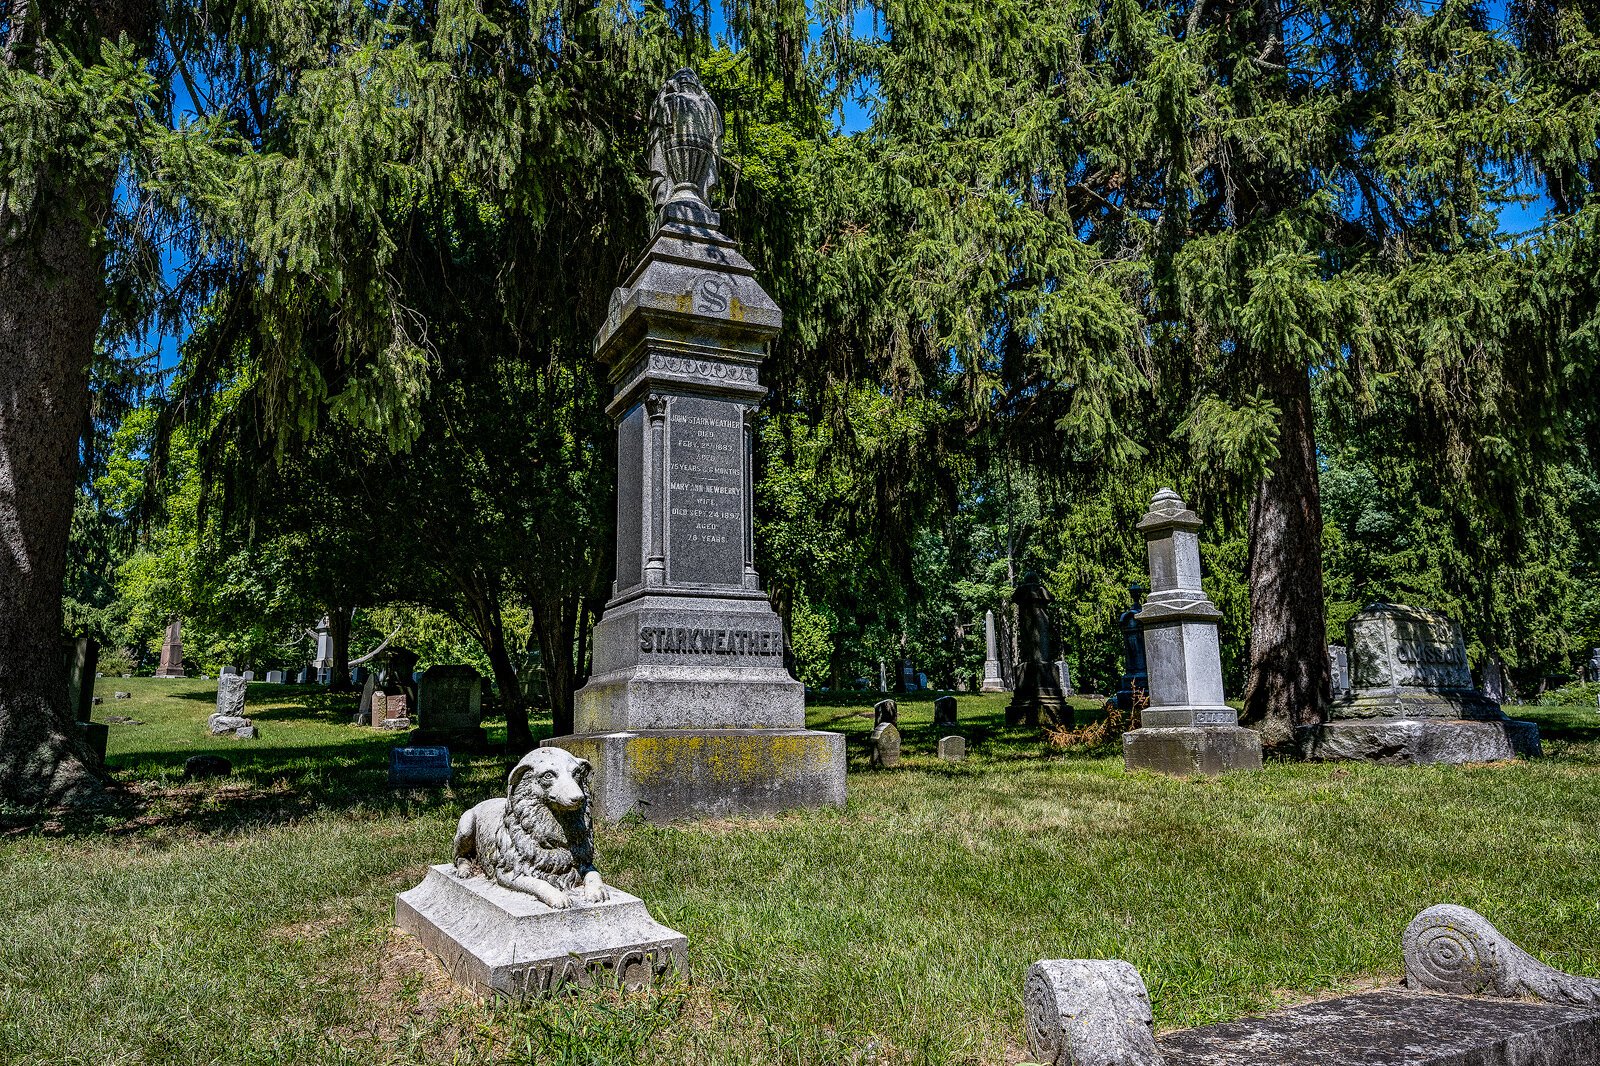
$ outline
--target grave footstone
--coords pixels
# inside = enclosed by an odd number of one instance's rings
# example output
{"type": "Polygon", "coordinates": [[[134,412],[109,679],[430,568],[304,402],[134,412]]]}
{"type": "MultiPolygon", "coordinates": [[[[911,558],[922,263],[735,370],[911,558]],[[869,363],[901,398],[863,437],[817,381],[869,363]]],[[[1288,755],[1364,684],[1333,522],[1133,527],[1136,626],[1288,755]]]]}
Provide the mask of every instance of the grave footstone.
{"type": "Polygon", "coordinates": [[[1300,728],[1297,738],[1303,757],[1320,760],[1353,760],[1392,763],[1458,763],[1502,760],[1541,752],[1537,725],[1507,718],[1499,704],[1475,689],[1460,627],[1445,614],[1398,604],[1374,603],[1349,621],[1346,636],[1351,658],[1352,690],[1334,702],[1328,723],[1300,728]]]}
{"type": "Polygon", "coordinates": [[[1173,490],[1165,487],[1156,493],[1149,512],[1137,526],[1146,539],[1151,592],[1136,616],[1143,638],[1149,704],[1141,711],[1140,728],[1123,734],[1125,765],[1128,769],[1148,769],[1170,774],[1213,773],[1262,767],[1261,737],[1255,730],[1239,727],[1237,713],[1225,703],[1217,623],[1222,615],[1202,589],[1198,533],[1203,523],[1173,490]]]}
{"type": "Polygon", "coordinates": [[[659,214],[649,249],[616,291],[594,347],[615,394],[608,408],[617,432],[618,504],[613,592],[593,633],[593,673],[574,701],[575,734],[550,740],[593,764],[596,817],[609,822],[635,812],[650,820],[751,814],[844,803],[846,758],[843,735],[806,729],[803,686],[785,670],[783,630],[755,568],[751,482],[757,406],[766,393],[758,372],[783,318],[705,200],[716,178],[723,119],[692,71],[681,71],[665,85],[650,110],[652,188],[659,214]]]}
{"type": "Polygon", "coordinates": [[[966,757],[966,742],[963,736],[956,735],[944,736],[939,740],[937,750],[938,757],[943,761],[958,762],[963,761],[966,757]]]}
{"type": "Polygon", "coordinates": [[[955,696],[944,696],[935,700],[933,706],[934,716],[933,723],[936,727],[943,726],[954,726],[958,724],[958,704],[955,696]]]}
{"type": "Polygon", "coordinates": [[[999,658],[995,616],[993,610],[985,610],[985,643],[986,654],[983,677],[980,687],[981,692],[1004,692],[1006,687],[1002,676],[999,658]]]}
{"type": "Polygon", "coordinates": [[[1041,720],[1048,726],[1074,725],[1073,713],[1061,689],[1053,652],[1048,606],[1054,599],[1036,574],[1028,573],[1013,593],[1012,601],[1017,607],[1020,665],[1012,699],[1005,712],[1006,725],[1040,726],[1041,720]]]}
{"type": "MultiPolygon", "coordinates": [[[[482,747],[487,742],[482,725],[482,679],[473,667],[461,664],[431,666],[423,675],[418,687],[416,744],[420,746],[447,746],[458,749],[482,747]]],[[[395,707],[386,707],[387,717],[396,719],[395,707]]]]}
{"type": "Polygon", "coordinates": [[[175,616],[169,624],[163,642],[159,665],[154,676],[161,678],[180,678],[184,676],[182,657],[181,620],[175,616]]]}
{"type": "Polygon", "coordinates": [[[388,783],[391,788],[425,787],[450,783],[452,774],[451,755],[449,748],[442,746],[413,746],[391,748],[388,783]]]}
{"type": "Polygon", "coordinates": [[[231,775],[233,768],[231,761],[223,757],[215,755],[196,755],[188,758],[185,762],[182,778],[187,780],[202,779],[231,775]]]}
{"type": "Polygon", "coordinates": [[[114,690],[113,695],[113,700],[127,700],[132,698],[132,694],[126,691],[114,690]]]}
{"type": "Polygon", "coordinates": [[[901,738],[897,726],[888,720],[873,728],[870,738],[869,758],[871,766],[877,769],[892,769],[899,766],[901,754],[901,738]]]}

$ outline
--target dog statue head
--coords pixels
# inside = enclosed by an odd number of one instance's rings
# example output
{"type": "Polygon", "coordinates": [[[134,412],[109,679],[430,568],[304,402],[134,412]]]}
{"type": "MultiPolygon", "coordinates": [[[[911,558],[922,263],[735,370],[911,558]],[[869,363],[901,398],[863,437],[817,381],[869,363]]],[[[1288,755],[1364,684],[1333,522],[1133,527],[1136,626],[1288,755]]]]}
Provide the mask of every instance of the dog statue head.
{"type": "Polygon", "coordinates": [[[511,771],[508,782],[508,795],[513,799],[536,798],[553,809],[570,812],[582,808],[589,798],[588,783],[591,770],[590,763],[559,747],[540,747],[533,750],[523,757],[511,771]]]}

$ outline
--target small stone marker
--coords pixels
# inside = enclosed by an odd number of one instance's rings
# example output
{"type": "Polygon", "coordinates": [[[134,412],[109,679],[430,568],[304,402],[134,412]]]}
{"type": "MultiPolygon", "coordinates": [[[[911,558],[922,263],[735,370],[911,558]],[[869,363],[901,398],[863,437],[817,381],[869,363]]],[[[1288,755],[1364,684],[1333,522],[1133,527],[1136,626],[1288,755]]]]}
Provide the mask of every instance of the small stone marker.
{"type": "Polygon", "coordinates": [[[941,738],[938,743],[938,757],[944,761],[955,762],[963,761],[967,756],[965,738],[958,735],[952,735],[941,738]]]}
{"type": "Polygon", "coordinates": [[[268,670],[266,677],[266,682],[273,684],[283,684],[285,681],[285,672],[281,670],[268,670]]]}
{"type": "Polygon", "coordinates": [[[213,755],[195,755],[186,760],[182,777],[187,780],[192,780],[231,775],[233,768],[232,763],[224,757],[213,755]]]}
{"type": "Polygon", "coordinates": [[[1330,644],[1328,649],[1331,689],[1335,697],[1347,692],[1350,684],[1348,651],[1344,646],[1337,644],[1330,644]]]}
{"type": "Polygon", "coordinates": [[[885,699],[877,702],[873,709],[873,722],[875,728],[886,723],[898,726],[898,712],[896,700],[890,699],[885,699]]]}
{"type": "Polygon", "coordinates": [[[388,783],[391,788],[424,787],[449,783],[452,775],[450,752],[448,748],[439,746],[392,747],[391,752],[388,783]]]}
{"type": "Polygon", "coordinates": [[[252,725],[238,726],[234,731],[234,736],[238,739],[259,739],[259,734],[256,728],[252,725]]]}
{"type": "Polygon", "coordinates": [[[935,700],[933,706],[934,714],[933,723],[936,727],[941,726],[956,726],[958,717],[958,704],[955,696],[944,696],[935,700]]]}
{"type": "Polygon", "coordinates": [[[255,674],[253,670],[244,670],[241,675],[247,682],[255,680],[255,674]]]}
{"type": "Polygon", "coordinates": [[[99,706],[103,704],[103,697],[97,696],[93,696],[91,699],[91,706],[99,706]]]}
{"type": "Polygon", "coordinates": [[[1093,1063],[1120,1066],[1162,1066],[1162,1058],[1156,1046],[1150,1000],[1141,976],[1131,964],[1121,960],[1043,960],[1030,966],[1024,985],[1025,1024],[1030,1052],[1035,1061],[1056,1066],[1093,1063]]]}
{"type": "Polygon", "coordinates": [[[117,690],[113,692],[113,699],[118,701],[132,699],[131,693],[124,691],[117,690]]]}
{"type": "Polygon", "coordinates": [[[886,721],[874,728],[870,738],[870,762],[873,767],[879,769],[892,769],[899,766],[901,751],[901,740],[899,731],[893,723],[886,721]]]}

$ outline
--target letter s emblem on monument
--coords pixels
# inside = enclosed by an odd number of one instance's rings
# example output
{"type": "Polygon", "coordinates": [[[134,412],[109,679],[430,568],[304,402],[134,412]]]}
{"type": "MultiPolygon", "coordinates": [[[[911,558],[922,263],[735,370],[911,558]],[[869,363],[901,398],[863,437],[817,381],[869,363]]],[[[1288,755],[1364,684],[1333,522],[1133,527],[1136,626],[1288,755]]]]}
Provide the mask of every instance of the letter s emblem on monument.
{"type": "Polygon", "coordinates": [[[732,280],[714,275],[701,278],[696,284],[694,305],[697,311],[716,314],[728,311],[733,288],[732,280]]]}

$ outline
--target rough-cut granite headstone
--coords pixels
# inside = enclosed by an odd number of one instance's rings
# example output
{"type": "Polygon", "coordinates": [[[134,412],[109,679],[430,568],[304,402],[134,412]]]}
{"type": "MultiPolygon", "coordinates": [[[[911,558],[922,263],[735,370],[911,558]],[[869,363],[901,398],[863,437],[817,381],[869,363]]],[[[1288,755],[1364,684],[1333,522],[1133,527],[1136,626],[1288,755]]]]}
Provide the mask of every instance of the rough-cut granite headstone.
{"type": "Polygon", "coordinates": [[[1007,725],[1074,725],[1073,712],[1062,691],[1057,671],[1048,608],[1054,598],[1036,574],[1028,573],[1013,592],[1012,601],[1017,607],[1019,650],[1018,676],[1013,687],[1013,696],[1005,711],[1005,720],[1007,725]]]}
{"type": "Polygon", "coordinates": [[[936,727],[945,726],[954,726],[958,724],[958,702],[954,696],[944,696],[936,699],[933,705],[933,723],[936,727]]]}
{"type": "Polygon", "coordinates": [[[1034,1059],[1048,1066],[1162,1066],[1153,1033],[1151,1004],[1143,980],[1133,965],[1121,960],[1043,960],[1030,966],[1024,985],[1024,1007],[1028,1046],[1034,1059]]]}
{"type": "Polygon", "coordinates": [[[1320,760],[1356,760],[1395,763],[1456,763],[1493,761],[1540,753],[1538,729],[1533,723],[1507,719],[1499,705],[1475,690],[1459,625],[1441,613],[1379,602],[1364,609],[1349,621],[1347,643],[1351,659],[1351,692],[1334,701],[1327,724],[1302,727],[1297,738],[1304,757],[1320,760]]]}
{"type": "Polygon", "coordinates": [[[871,765],[878,769],[892,769],[899,767],[901,754],[901,738],[898,729],[892,722],[885,721],[873,728],[869,741],[869,756],[871,765]]]}
{"type": "MultiPolygon", "coordinates": [[[[413,740],[416,745],[464,748],[481,747],[487,739],[481,723],[482,678],[473,667],[466,665],[435,665],[426,670],[418,686],[417,709],[417,733],[413,740]]],[[[385,720],[403,716],[392,700],[405,698],[397,693],[386,706],[385,720]]]]}
{"type": "Polygon", "coordinates": [[[999,658],[995,616],[993,610],[987,610],[985,614],[985,625],[986,655],[983,678],[981,684],[981,692],[1004,692],[1006,687],[1002,674],[999,658]]]}
{"type": "Polygon", "coordinates": [[[1137,615],[1143,641],[1150,704],[1140,714],[1140,728],[1123,734],[1125,763],[1128,769],[1148,769],[1171,774],[1212,773],[1262,767],[1260,734],[1239,726],[1237,714],[1224,700],[1217,622],[1222,615],[1202,589],[1198,535],[1203,523],[1173,490],[1165,487],[1156,493],[1149,512],[1138,525],[1146,540],[1152,591],[1137,615]]]}
{"type": "Polygon", "coordinates": [[[420,885],[396,897],[396,923],[436,956],[453,980],[476,991],[520,1000],[576,987],[608,986],[639,990],[671,976],[688,977],[687,940],[683,935],[654,921],[642,901],[605,883],[594,866],[588,763],[558,748],[539,748],[525,756],[510,773],[507,798],[483,801],[462,816],[454,839],[453,863],[431,866],[420,885]]]}
{"type": "Polygon", "coordinates": [[[843,735],[806,729],[803,687],[785,670],[783,629],[754,568],[751,476],[757,406],[766,394],[758,372],[783,317],[706,202],[716,178],[723,121],[693,72],[681,71],[668,81],[649,110],[651,189],[658,211],[657,228],[643,257],[612,295],[607,317],[595,341],[595,356],[607,369],[614,396],[607,410],[616,426],[619,483],[613,595],[593,631],[592,673],[575,698],[575,733],[547,741],[583,756],[595,764],[596,817],[611,822],[634,812],[654,821],[703,816],[743,815],[845,802],[846,753],[843,735]]]}
{"type": "Polygon", "coordinates": [[[390,788],[421,787],[448,784],[453,774],[449,748],[436,746],[409,746],[391,748],[388,781],[390,788]]]}
{"type": "Polygon", "coordinates": [[[962,736],[952,735],[941,738],[938,743],[937,752],[939,758],[946,761],[957,762],[966,759],[966,741],[962,736]]]}

